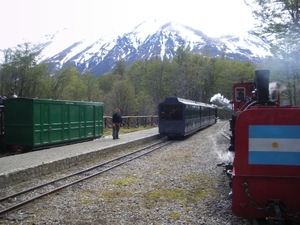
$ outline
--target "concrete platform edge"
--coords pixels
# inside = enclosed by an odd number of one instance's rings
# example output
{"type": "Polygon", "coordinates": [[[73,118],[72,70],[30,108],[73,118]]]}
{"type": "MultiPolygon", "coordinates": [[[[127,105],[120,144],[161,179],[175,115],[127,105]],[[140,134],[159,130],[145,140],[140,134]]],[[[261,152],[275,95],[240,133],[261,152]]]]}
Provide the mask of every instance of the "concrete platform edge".
{"type": "Polygon", "coordinates": [[[163,137],[158,134],[142,138],[137,140],[131,141],[117,145],[105,147],[101,149],[78,155],[44,164],[37,165],[32,167],[0,174],[0,188],[3,188],[30,180],[36,178],[44,176],[54,172],[56,172],[73,167],[75,166],[93,161],[95,159],[112,152],[112,151],[117,152],[131,147],[162,138],[163,137]]]}

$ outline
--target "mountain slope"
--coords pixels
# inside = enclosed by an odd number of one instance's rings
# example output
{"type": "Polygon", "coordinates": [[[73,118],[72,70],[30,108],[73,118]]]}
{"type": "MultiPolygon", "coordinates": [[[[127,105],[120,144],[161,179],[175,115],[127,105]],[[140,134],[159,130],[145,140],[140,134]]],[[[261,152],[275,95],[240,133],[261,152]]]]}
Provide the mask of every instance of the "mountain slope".
{"type": "Polygon", "coordinates": [[[171,58],[174,56],[174,50],[181,46],[189,47],[192,52],[203,54],[208,54],[213,57],[222,55],[225,51],[227,58],[238,60],[257,62],[270,54],[268,43],[249,32],[243,36],[237,37],[228,35],[217,38],[210,38],[201,31],[195,30],[190,27],[173,22],[168,22],[160,20],[148,20],[138,25],[131,31],[121,35],[113,31],[102,37],[91,37],[84,40],[73,41],[66,40],[64,33],[58,33],[48,37],[44,42],[44,58],[54,63],[56,67],[60,68],[69,65],[73,65],[81,72],[91,71],[91,73],[97,76],[110,71],[118,60],[124,59],[128,66],[135,60],[146,59],[155,56],[171,58]]]}

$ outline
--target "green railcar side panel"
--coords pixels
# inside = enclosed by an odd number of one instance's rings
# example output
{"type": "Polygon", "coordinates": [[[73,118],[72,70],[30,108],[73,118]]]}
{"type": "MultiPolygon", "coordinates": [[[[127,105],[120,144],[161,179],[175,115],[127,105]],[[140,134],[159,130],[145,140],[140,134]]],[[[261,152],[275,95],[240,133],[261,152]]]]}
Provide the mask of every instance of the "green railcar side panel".
{"type": "Polygon", "coordinates": [[[95,114],[94,112],[95,118],[95,136],[99,136],[99,137],[103,135],[103,128],[104,120],[103,122],[104,112],[103,105],[103,104],[99,106],[101,107],[96,107],[94,108],[95,114]]]}
{"type": "Polygon", "coordinates": [[[35,107],[40,107],[41,111],[41,119],[40,123],[41,133],[41,141],[40,139],[41,144],[50,144],[50,125],[49,116],[50,118],[49,111],[49,105],[43,104],[36,104],[35,107]]]}
{"type": "Polygon", "coordinates": [[[86,122],[85,107],[81,105],[79,107],[79,134],[80,138],[88,136],[86,134],[86,126],[85,128],[86,122]]]}
{"type": "Polygon", "coordinates": [[[77,141],[85,139],[92,139],[101,137],[103,134],[103,103],[99,102],[83,102],[75,101],[53,100],[22,98],[17,98],[13,99],[9,99],[4,102],[5,108],[5,145],[18,145],[32,148],[49,145],[61,144],[65,142],[77,141]]]}
{"type": "Polygon", "coordinates": [[[63,141],[67,141],[70,140],[70,132],[69,115],[69,106],[67,105],[63,105],[62,108],[62,129],[63,141]]]}
{"type": "Polygon", "coordinates": [[[32,145],[41,145],[42,143],[42,136],[41,119],[41,107],[34,107],[33,110],[33,115],[36,115],[33,118],[34,133],[33,138],[34,136],[33,142],[34,144],[32,145]]]}
{"type": "Polygon", "coordinates": [[[87,137],[91,137],[95,135],[94,122],[94,106],[89,106],[85,107],[85,117],[84,130],[85,134],[87,137]]]}
{"type": "Polygon", "coordinates": [[[80,133],[79,126],[79,107],[76,105],[71,105],[69,106],[70,120],[69,119],[70,127],[70,140],[78,140],[80,137],[79,131],[80,133]]]}
{"type": "Polygon", "coordinates": [[[49,141],[51,143],[57,143],[63,141],[63,130],[62,126],[63,122],[62,117],[62,104],[53,104],[48,108],[50,117],[49,118],[49,141]]]}
{"type": "Polygon", "coordinates": [[[4,101],[5,111],[4,120],[5,134],[5,144],[10,145],[16,143],[20,145],[28,146],[33,144],[33,131],[32,127],[33,121],[33,117],[31,116],[33,113],[33,108],[29,100],[20,101],[17,99],[8,99],[4,101]]]}

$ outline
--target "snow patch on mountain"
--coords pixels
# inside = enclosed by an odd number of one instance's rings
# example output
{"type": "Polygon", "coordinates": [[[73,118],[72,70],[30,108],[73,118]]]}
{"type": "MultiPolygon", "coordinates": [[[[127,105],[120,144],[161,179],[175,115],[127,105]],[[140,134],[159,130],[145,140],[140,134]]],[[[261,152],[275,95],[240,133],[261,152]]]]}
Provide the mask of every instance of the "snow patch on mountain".
{"type": "Polygon", "coordinates": [[[218,39],[225,44],[227,48],[227,52],[233,53],[240,52],[245,55],[248,50],[248,54],[251,53],[252,57],[256,57],[263,58],[271,55],[270,48],[270,46],[260,38],[248,32],[243,35],[237,37],[235,36],[223,36],[218,39]]]}
{"type": "Polygon", "coordinates": [[[77,40],[71,30],[65,29],[54,34],[45,36],[40,42],[44,45],[43,56],[43,60],[47,60],[53,63],[57,69],[67,65],[73,65],[81,72],[90,71],[97,76],[110,71],[119,59],[124,59],[128,66],[133,62],[140,59],[146,59],[159,56],[161,58],[165,57],[170,58],[174,57],[174,51],[179,47],[188,47],[194,53],[205,54],[209,53],[211,57],[218,57],[222,54],[231,59],[247,61],[257,61],[257,59],[264,58],[271,55],[268,43],[253,34],[248,32],[241,36],[233,36],[225,35],[218,38],[212,38],[207,36],[203,32],[173,21],[154,19],[148,19],[125,33],[115,30],[106,31],[104,35],[89,35],[85,38],[77,40]]]}

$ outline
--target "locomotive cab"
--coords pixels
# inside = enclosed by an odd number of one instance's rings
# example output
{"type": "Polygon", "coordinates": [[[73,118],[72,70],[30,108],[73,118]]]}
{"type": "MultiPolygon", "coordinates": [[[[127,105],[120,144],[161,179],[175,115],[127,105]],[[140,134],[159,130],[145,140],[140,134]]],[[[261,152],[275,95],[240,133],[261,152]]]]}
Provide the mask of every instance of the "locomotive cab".
{"type": "Polygon", "coordinates": [[[233,101],[232,99],[233,107],[233,111],[232,116],[230,120],[230,131],[232,131],[229,150],[231,152],[235,152],[235,145],[234,141],[235,137],[235,122],[238,115],[245,110],[253,106],[258,105],[275,105],[279,106],[280,102],[280,87],[278,82],[269,83],[269,70],[255,70],[255,78],[253,82],[238,83],[233,86],[233,101]]]}
{"type": "Polygon", "coordinates": [[[233,86],[233,114],[236,115],[240,112],[246,109],[249,105],[260,104],[266,105],[267,104],[276,105],[280,105],[280,95],[279,93],[280,87],[278,82],[269,83],[269,70],[257,70],[255,76],[254,82],[238,83],[233,86]]]}

